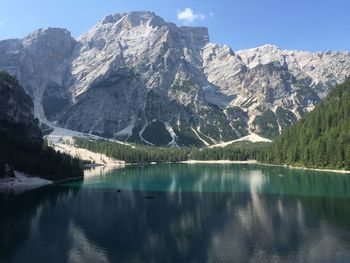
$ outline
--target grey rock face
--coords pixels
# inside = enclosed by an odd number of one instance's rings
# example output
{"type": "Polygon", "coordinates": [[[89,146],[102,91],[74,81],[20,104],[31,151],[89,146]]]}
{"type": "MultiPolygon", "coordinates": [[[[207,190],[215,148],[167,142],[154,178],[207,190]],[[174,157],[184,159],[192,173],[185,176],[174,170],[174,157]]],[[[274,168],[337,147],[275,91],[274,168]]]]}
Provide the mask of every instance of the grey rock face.
{"type": "Polygon", "coordinates": [[[42,137],[41,132],[38,126],[38,120],[34,118],[33,105],[31,98],[27,95],[14,77],[5,72],[0,72],[0,131],[7,128],[11,125],[15,124],[16,125],[18,124],[25,128],[26,132],[27,139],[31,140],[34,142],[42,143],[42,137]]]}
{"type": "Polygon", "coordinates": [[[52,28],[40,29],[22,39],[0,41],[0,68],[16,75],[25,90],[33,99],[35,107],[35,115],[40,117],[44,116],[43,109],[43,96],[46,89],[51,86],[64,86],[67,80],[70,76],[70,58],[76,42],[71,36],[69,31],[65,29],[52,28]]]}
{"type": "Polygon", "coordinates": [[[120,139],[158,145],[201,145],[237,139],[252,131],[271,138],[293,123],[323,98],[334,85],[343,81],[350,72],[350,52],[323,52],[317,53],[283,50],[271,45],[235,52],[225,45],[217,45],[210,43],[207,29],[200,27],[178,27],[151,12],[132,12],[107,16],[86,33],[75,41],[66,29],[53,29],[39,30],[23,39],[0,41],[0,67],[18,76],[21,83],[34,100],[36,116],[58,122],[63,127],[120,139]],[[156,130],[161,134],[158,139],[150,134],[156,130]]]}

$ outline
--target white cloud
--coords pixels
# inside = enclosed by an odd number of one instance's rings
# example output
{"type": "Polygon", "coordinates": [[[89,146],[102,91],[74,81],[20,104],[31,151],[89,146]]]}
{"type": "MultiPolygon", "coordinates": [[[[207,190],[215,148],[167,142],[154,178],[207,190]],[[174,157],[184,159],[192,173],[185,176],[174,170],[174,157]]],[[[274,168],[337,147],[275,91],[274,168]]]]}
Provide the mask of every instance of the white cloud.
{"type": "Polygon", "coordinates": [[[178,10],[177,12],[177,16],[178,20],[184,21],[190,23],[191,23],[195,20],[203,20],[207,17],[205,15],[199,12],[196,12],[190,8],[186,8],[183,10],[178,10]]]}

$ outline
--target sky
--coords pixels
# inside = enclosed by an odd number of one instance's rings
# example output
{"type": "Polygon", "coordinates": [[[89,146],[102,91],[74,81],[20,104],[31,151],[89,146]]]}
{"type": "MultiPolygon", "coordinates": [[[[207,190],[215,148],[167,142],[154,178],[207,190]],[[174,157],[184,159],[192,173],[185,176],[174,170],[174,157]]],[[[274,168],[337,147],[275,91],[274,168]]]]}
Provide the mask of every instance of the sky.
{"type": "Polygon", "coordinates": [[[54,27],[61,27],[69,29],[74,37],[78,37],[86,31],[106,15],[115,13],[133,11],[152,11],[165,19],[178,25],[197,26],[204,26],[209,28],[210,42],[220,44],[228,44],[234,50],[256,47],[266,44],[273,44],[285,49],[305,50],[314,51],[343,50],[350,51],[350,0],[208,0],[59,0],[0,0],[0,40],[11,38],[20,38],[39,28],[54,27]]]}

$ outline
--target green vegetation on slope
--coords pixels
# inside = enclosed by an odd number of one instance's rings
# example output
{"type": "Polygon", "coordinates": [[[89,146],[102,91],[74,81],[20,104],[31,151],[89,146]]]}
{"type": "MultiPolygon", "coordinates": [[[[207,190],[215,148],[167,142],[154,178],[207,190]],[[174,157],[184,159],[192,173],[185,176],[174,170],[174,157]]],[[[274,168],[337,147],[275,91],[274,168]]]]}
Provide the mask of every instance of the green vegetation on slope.
{"type": "Polygon", "coordinates": [[[350,169],[350,77],[344,83],[333,89],[324,101],[317,105],[313,111],[305,115],[305,117],[290,128],[285,130],[274,142],[271,146],[261,152],[258,159],[259,161],[277,164],[291,164],[299,166],[315,167],[320,168],[350,169]]]}
{"type": "MultiPolygon", "coordinates": [[[[49,147],[45,143],[31,140],[28,136],[27,127],[20,123],[0,123],[0,166],[6,163],[12,168],[29,174],[38,176],[53,180],[64,179],[64,178],[82,176],[83,174],[83,165],[79,159],[70,157],[69,155],[60,153],[49,147]]],[[[5,174],[4,169],[0,167],[0,177],[5,174]]]]}
{"type": "Polygon", "coordinates": [[[192,149],[188,159],[199,160],[235,160],[239,161],[250,160],[256,160],[258,155],[262,148],[266,147],[268,143],[254,143],[246,141],[247,142],[239,142],[229,145],[225,147],[219,147],[196,149],[192,149]]]}
{"type": "MultiPolygon", "coordinates": [[[[276,164],[289,164],[317,168],[350,169],[350,78],[343,83],[332,90],[326,100],[317,105],[314,111],[305,115],[305,117],[290,128],[286,128],[287,125],[282,125],[284,129],[281,136],[277,137],[272,144],[266,143],[259,143],[257,144],[246,142],[237,143],[223,148],[218,147],[210,148],[160,148],[145,146],[137,146],[134,150],[130,147],[106,141],[90,141],[82,139],[77,139],[77,146],[106,154],[111,157],[129,162],[162,162],[167,161],[172,162],[192,159],[197,160],[241,160],[256,159],[261,162],[276,164]]],[[[289,113],[280,109],[277,114],[280,120],[283,124],[294,122],[289,113]]],[[[264,117],[275,120],[270,112],[265,112],[264,117]]]]}
{"type": "Polygon", "coordinates": [[[220,147],[210,148],[192,148],[184,147],[180,148],[162,147],[155,147],[140,145],[136,145],[135,148],[117,143],[104,140],[99,140],[99,141],[80,138],[75,138],[75,145],[80,148],[84,148],[96,152],[103,153],[110,157],[130,163],[166,162],[176,162],[190,160],[219,160],[223,159],[228,160],[245,160],[256,159],[261,147],[265,147],[267,143],[260,143],[256,144],[248,142],[242,142],[228,146],[224,148],[220,147]]]}
{"type": "Polygon", "coordinates": [[[277,107],[276,112],[276,116],[278,120],[282,130],[283,130],[293,125],[297,120],[294,114],[290,111],[281,107],[277,107]]]}
{"type": "Polygon", "coordinates": [[[172,138],[166,128],[163,122],[158,121],[160,120],[155,120],[157,121],[151,122],[146,128],[142,134],[142,136],[145,140],[150,141],[156,144],[157,145],[167,145],[170,141],[171,143],[172,138]]]}
{"type": "Polygon", "coordinates": [[[80,148],[84,148],[94,152],[104,153],[108,156],[119,160],[123,160],[128,163],[137,163],[160,162],[173,162],[186,160],[187,156],[190,151],[190,148],[182,147],[184,148],[160,147],[155,147],[143,145],[137,145],[137,147],[133,148],[127,145],[123,145],[118,143],[105,140],[91,140],[80,138],[75,138],[75,146],[80,148]]]}
{"type": "Polygon", "coordinates": [[[42,134],[38,126],[38,122],[33,115],[33,105],[30,97],[27,95],[14,77],[5,72],[0,72],[0,177],[11,174],[9,168],[20,171],[54,180],[70,177],[83,176],[83,165],[79,159],[73,158],[66,154],[62,154],[57,152],[45,144],[42,138],[42,134]]]}
{"type": "Polygon", "coordinates": [[[269,109],[268,109],[254,119],[253,124],[256,128],[256,132],[260,135],[267,138],[273,138],[277,136],[279,132],[279,128],[276,116],[274,112],[269,109]]]}

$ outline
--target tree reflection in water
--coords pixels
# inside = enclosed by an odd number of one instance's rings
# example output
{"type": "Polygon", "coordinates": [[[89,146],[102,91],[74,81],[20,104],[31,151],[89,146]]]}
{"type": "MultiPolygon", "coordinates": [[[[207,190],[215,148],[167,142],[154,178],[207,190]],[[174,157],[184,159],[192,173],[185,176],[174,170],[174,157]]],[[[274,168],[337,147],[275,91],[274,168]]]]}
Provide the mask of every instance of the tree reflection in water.
{"type": "Polygon", "coordinates": [[[209,166],[161,165],[157,166],[120,170],[117,174],[90,178],[83,182],[31,192],[1,200],[1,206],[5,212],[0,214],[1,232],[0,261],[13,262],[193,262],[337,262],[343,262],[350,259],[350,215],[349,198],[345,196],[349,180],[346,176],[333,174],[331,179],[328,175],[309,173],[295,174],[291,170],[251,166],[209,166]],[[126,185],[136,190],[123,190],[120,194],[115,190],[119,187],[126,189],[126,185]],[[154,200],[144,198],[148,194],[155,196],[154,200]]]}

